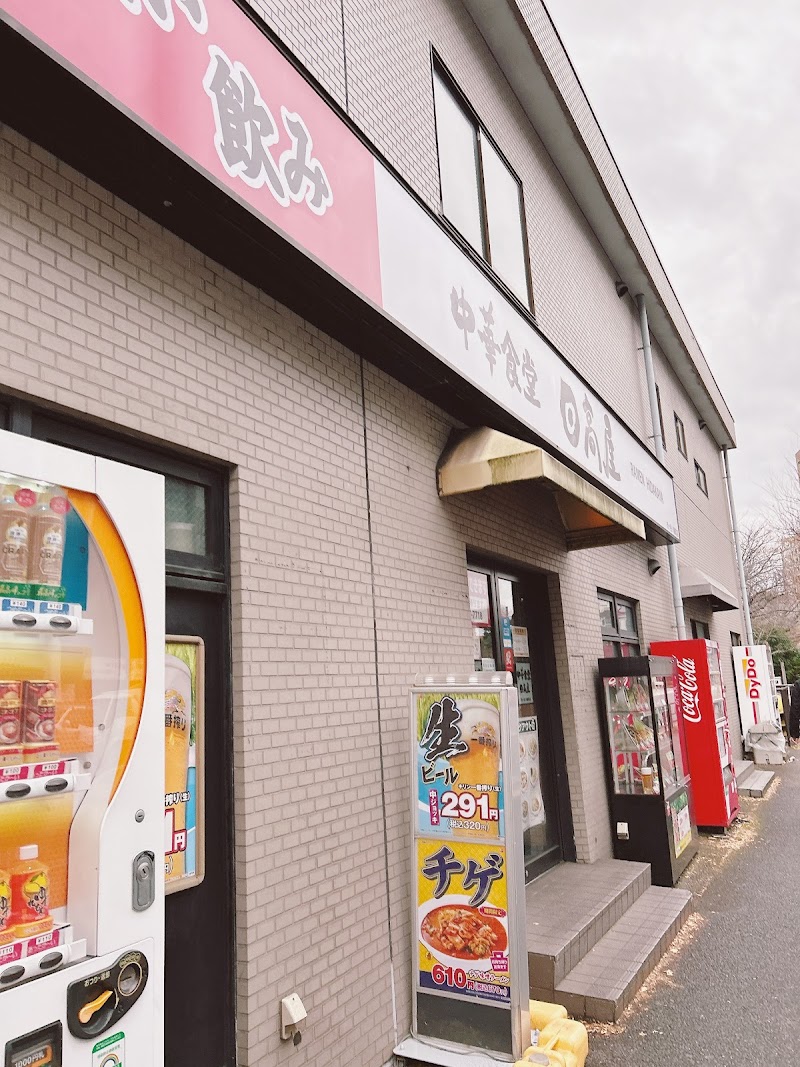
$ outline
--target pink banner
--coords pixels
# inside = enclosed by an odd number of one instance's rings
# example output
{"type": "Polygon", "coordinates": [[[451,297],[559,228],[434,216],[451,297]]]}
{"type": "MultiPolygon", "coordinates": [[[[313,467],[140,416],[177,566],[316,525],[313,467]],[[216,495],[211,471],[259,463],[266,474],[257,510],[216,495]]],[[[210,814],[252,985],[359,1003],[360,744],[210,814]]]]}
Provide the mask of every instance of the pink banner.
{"type": "MultiPolygon", "coordinates": [[[[0,0],[0,15],[35,41],[45,46],[200,168],[356,289],[380,305],[381,298],[373,157],[369,151],[233,0],[85,0],[68,4],[61,0],[0,0]]],[[[102,151],[103,130],[97,130],[98,151],[102,151]]]]}

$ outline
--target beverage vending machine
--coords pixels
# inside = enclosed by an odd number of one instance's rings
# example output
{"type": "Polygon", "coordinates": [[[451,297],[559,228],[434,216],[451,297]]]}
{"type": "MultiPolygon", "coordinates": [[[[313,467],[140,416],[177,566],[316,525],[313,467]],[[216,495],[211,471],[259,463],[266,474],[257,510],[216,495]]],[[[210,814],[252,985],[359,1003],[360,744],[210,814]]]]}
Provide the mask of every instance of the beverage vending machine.
{"type": "Polygon", "coordinates": [[[163,1066],[164,782],[164,486],[159,475],[0,431],[0,1046],[4,1067],[114,1067],[121,1064],[163,1066]]]}
{"type": "Polygon", "coordinates": [[[739,799],[732,754],[729,724],[718,644],[704,639],[655,642],[651,646],[651,654],[661,656],[674,656],[677,662],[676,683],[687,748],[688,767],[692,778],[697,826],[719,829],[728,828],[739,811],[739,799]]]}

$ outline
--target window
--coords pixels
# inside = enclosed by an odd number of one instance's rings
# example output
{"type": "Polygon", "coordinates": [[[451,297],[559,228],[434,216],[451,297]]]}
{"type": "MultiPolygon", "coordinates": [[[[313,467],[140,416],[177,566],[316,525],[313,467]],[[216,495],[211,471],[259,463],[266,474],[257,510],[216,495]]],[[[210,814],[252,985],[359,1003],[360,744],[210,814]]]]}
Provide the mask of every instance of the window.
{"type": "Polygon", "coordinates": [[[499,152],[457,89],[437,65],[434,70],[434,98],[443,214],[494,269],[496,273],[525,304],[530,304],[530,295],[521,183],[499,152]]]}
{"type": "Polygon", "coordinates": [[[662,443],[666,452],[666,437],[665,433],[660,390],[657,384],[655,388],[656,393],[659,427],[662,443]]]}
{"type": "Polygon", "coordinates": [[[701,639],[710,640],[710,626],[705,622],[698,620],[690,619],[692,635],[696,639],[701,639]]]}
{"type": "Polygon", "coordinates": [[[676,436],[678,451],[686,458],[688,458],[688,454],[686,441],[685,428],[683,422],[677,414],[674,414],[676,436]]]}
{"type": "Polygon", "coordinates": [[[695,460],[695,468],[696,482],[701,491],[708,497],[708,489],[706,475],[702,467],[695,460]]]}
{"type": "Polygon", "coordinates": [[[640,656],[640,643],[635,602],[612,593],[598,591],[598,601],[603,641],[604,656],[610,657],[619,656],[640,656]]]}
{"type": "Polygon", "coordinates": [[[738,633],[730,632],[730,639],[731,647],[741,647],[742,645],[741,635],[738,633]]]}

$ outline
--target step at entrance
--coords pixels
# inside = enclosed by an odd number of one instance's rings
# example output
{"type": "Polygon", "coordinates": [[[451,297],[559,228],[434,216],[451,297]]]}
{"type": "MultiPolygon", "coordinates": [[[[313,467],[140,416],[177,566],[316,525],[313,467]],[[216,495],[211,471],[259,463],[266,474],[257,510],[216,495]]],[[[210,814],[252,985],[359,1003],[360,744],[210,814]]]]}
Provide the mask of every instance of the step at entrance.
{"type": "Polygon", "coordinates": [[[620,1015],[691,912],[691,895],[687,891],[652,887],[649,864],[605,859],[591,865],[563,863],[526,887],[527,938],[530,994],[533,999],[563,1003],[573,1016],[612,1022],[620,1015]]]}
{"type": "Polygon", "coordinates": [[[555,989],[554,1000],[563,1004],[572,1015],[601,1022],[616,1022],[638,990],[665,953],[691,912],[691,894],[684,890],[651,886],[555,989]]]}
{"type": "Polygon", "coordinates": [[[739,791],[742,792],[742,787],[746,782],[748,777],[756,769],[754,764],[751,760],[743,759],[741,760],[734,760],[733,766],[739,791]]]}
{"type": "Polygon", "coordinates": [[[767,790],[775,777],[775,772],[762,769],[756,769],[748,775],[744,786],[739,786],[739,793],[747,796],[760,798],[764,796],[767,790]]]}

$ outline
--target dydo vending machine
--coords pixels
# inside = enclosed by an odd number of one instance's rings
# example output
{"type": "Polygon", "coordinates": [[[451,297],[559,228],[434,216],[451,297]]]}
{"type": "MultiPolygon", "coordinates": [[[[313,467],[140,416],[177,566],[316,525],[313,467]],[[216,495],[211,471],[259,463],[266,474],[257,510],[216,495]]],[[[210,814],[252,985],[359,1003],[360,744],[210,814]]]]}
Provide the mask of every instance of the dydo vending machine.
{"type": "Polygon", "coordinates": [[[0,1054],[4,1067],[114,1067],[119,1064],[158,1067],[163,1064],[164,544],[163,478],[148,472],[0,431],[0,1054]]]}

